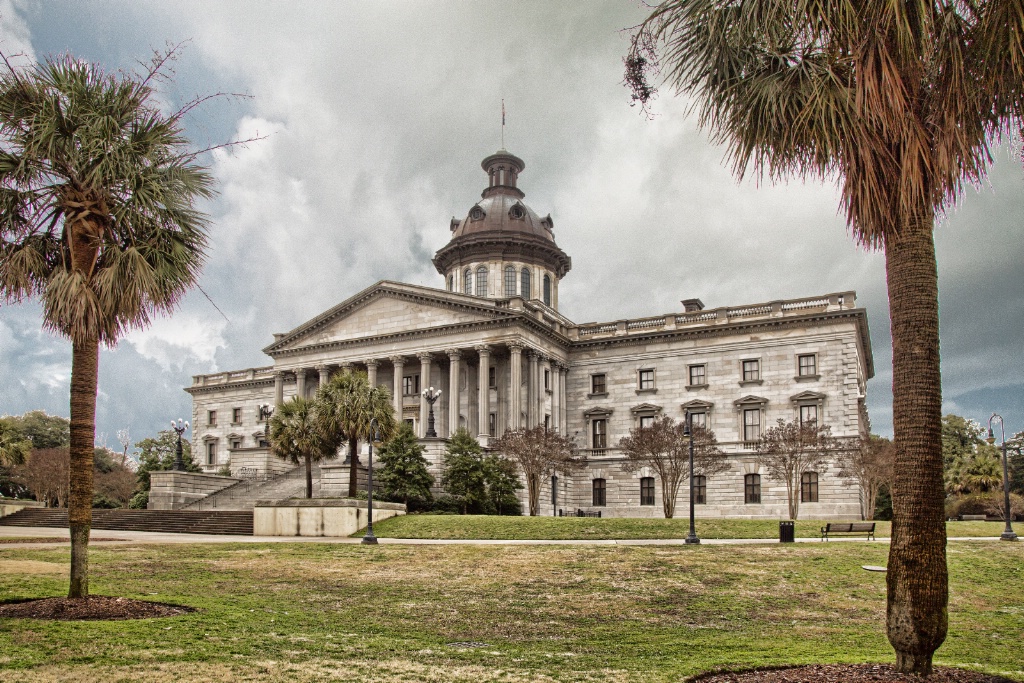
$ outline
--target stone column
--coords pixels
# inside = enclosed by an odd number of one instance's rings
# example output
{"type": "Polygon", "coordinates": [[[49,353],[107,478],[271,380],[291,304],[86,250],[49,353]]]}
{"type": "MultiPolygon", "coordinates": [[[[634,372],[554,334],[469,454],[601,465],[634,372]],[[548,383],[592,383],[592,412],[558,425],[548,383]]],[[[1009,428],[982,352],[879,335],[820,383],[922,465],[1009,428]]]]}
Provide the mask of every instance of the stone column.
{"type": "Polygon", "coordinates": [[[451,349],[446,352],[450,360],[449,375],[449,437],[455,433],[459,427],[459,417],[460,403],[459,399],[460,383],[460,366],[461,352],[455,349],[451,349]]]}
{"type": "Polygon", "coordinates": [[[538,362],[540,354],[533,350],[527,351],[528,361],[527,384],[527,420],[525,428],[530,429],[537,425],[538,418],[537,414],[538,394],[537,372],[539,363],[538,362]]]}
{"type": "Polygon", "coordinates": [[[568,364],[560,364],[558,365],[559,379],[559,392],[560,396],[559,401],[560,417],[560,421],[563,430],[563,434],[568,435],[567,404],[567,380],[569,369],[568,364]]]}
{"type": "Polygon", "coordinates": [[[345,373],[353,371],[353,364],[350,362],[343,362],[341,365],[341,371],[345,373]]]}
{"type": "Polygon", "coordinates": [[[328,365],[318,365],[317,368],[319,375],[319,379],[318,388],[321,388],[326,385],[329,380],[330,375],[328,365]]]}
{"type": "Polygon", "coordinates": [[[508,346],[510,354],[510,383],[509,402],[510,406],[509,415],[509,428],[513,430],[521,429],[521,394],[522,372],[522,355],[523,345],[518,342],[509,342],[508,346]]]}
{"type": "Polygon", "coordinates": [[[284,373],[279,371],[274,374],[275,390],[275,406],[280,406],[283,402],[284,373]]]}
{"type": "Polygon", "coordinates": [[[306,388],[306,377],[307,373],[305,369],[298,369],[295,371],[296,377],[296,395],[302,399],[306,398],[305,390],[306,388]]]}
{"type": "Polygon", "coordinates": [[[419,434],[420,438],[425,438],[427,429],[429,414],[429,405],[422,392],[430,387],[431,358],[431,354],[427,353],[422,353],[418,355],[420,362],[420,405],[419,434]]]}
{"type": "Polygon", "coordinates": [[[552,359],[550,366],[551,388],[551,426],[554,432],[558,433],[562,433],[560,415],[560,388],[561,382],[560,363],[552,359]]]}
{"type": "Polygon", "coordinates": [[[478,380],[478,431],[480,443],[486,446],[490,435],[489,430],[490,402],[489,372],[490,364],[490,349],[487,345],[476,346],[479,357],[478,380]]]}
{"type": "Polygon", "coordinates": [[[378,361],[375,359],[370,359],[366,361],[368,380],[370,387],[373,388],[377,386],[377,375],[378,361]]]}
{"type": "Polygon", "coordinates": [[[389,359],[392,363],[394,368],[393,389],[393,400],[396,420],[401,422],[402,418],[403,399],[402,392],[402,386],[404,366],[404,358],[399,356],[394,356],[389,359]]]}

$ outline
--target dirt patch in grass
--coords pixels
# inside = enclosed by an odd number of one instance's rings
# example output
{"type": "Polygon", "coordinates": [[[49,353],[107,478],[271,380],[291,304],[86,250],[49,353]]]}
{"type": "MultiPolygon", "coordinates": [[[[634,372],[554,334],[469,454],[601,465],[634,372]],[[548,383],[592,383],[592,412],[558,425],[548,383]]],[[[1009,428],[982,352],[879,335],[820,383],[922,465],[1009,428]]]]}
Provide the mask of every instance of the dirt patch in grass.
{"type": "MultiPolygon", "coordinates": [[[[729,672],[705,674],[689,679],[693,683],[878,683],[919,683],[922,679],[915,675],[899,674],[891,665],[811,665],[799,667],[776,669],[756,669],[739,672],[729,672]]],[[[1011,679],[960,669],[944,667],[936,667],[927,683],[1014,683],[1011,679]]]]}
{"type": "Polygon", "coordinates": [[[0,560],[0,574],[13,575],[19,574],[42,575],[57,575],[67,573],[69,567],[65,564],[33,560],[0,560]]]}
{"type": "Polygon", "coordinates": [[[67,621],[94,620],[122,620],[177,616],[195,611],[190,607],[108,596],[90,596],[86,598],[75,598],[57,597],[22,601],[0,604],[0,618],[24,618],[67,621]]]}
{"type": "MultiPolygon", "coordinates": [[[[0,544],[33,543],[70,543],[70,539],[67,537],[62,538],[58,537],[1,537],[0,544]]],[[[116,538],[91,538],[89,542],[99,542],[122,541],[128,539],[116,538]]]]}

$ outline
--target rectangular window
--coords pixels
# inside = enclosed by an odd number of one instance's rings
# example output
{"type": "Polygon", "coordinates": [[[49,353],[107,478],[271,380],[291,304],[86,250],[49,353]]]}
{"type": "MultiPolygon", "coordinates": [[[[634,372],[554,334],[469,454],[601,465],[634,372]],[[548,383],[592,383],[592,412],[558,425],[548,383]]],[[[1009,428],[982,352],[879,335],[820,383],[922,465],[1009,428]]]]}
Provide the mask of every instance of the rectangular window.
{"type": "Polygon", "coordinates": [[[653,506],[655,503],[655,496],[654,477],[644,477],[640,479],[641,491],[640,504],[653,506]]]}
{"type": "Polygon", "coordinates": [[[242,407],[234,407],[232,413],[232,424],[241,424],[242,420],[242,407]]]}
{"type": "Polygon", "coordinates": [[[818,502],[818,474],[815,472],[805,472],[801,474],[801,502],[818,502]]]}
{"type": "Polygon", "coordinates": [[[234,449],[238,449],[242,448],[242,440],[240,439],[235,439],[231,441],[231,448],[234,449]]]}
{"type": "Polygon", "coordinates": [[[496,375],[496,367],[490,366],[488,372],[488,384],[489,388],[497,388],[496,375]]]}
{"type": "Polygon", "coordinates": [[[550,415],[545,415],[544,420],[544,426],[546,430],[550,429],[550,415]]]}
{"type": "Polygon", "coordinates": [[[706,504],[707,500],[707,481],[705,476],[701,475],[694,476],[694,504],[706,504]]]}
{"type": "Polygon", "coordinates": [[[547,368],[544,371],[544,386],[545,390],[550,390],[550,372],[547,368]]]}
{"type": "Polygon", "coordinates": [[[818,410],[816,405],[801,405],[799,408],[799,419],[801,425],[816,425],[818,418],[818,410]]]}
{"type": "Polygon", "coordinates": [[[602,478],[593,479],[592,490],[592,506],[606,506],[606,480],[602,478]]]}
{"type": "Polygon", "coordinates": [[[707,420],[706,422],[707,414],[704,412],[689,412],[692,427],[696,429],[705,429],[707,425],[707,420]]]}
{"type": "Polygon", "coordinates": [[[504,289],[506,298],[516,296],[516,270],[510,266],[505,268],[504,275],[504,289]]]}
{"type": "Polygon", "coordinates": [[[759,360],[745,360],[742,362],[743,380],[745,382],[760,381],[760,364],[759,360]]]}
{"type": "Polygon", "coordinates": [[[207,465],[211,466],[216,464],[217,452],[217,446],[216,442],[212,441],[207,443],[207,465]]]}
{"type": "Polygon", "coordinates": [[[208,413],[208,423],[207,421],[208,426],[216,426],[217,420],[217,410],[209,410],[208,413]]]}
{"type": "Polygon", "coordinates": [[[689,368],[689,386],[702,386],[706,385],[706,365],[691,365],[689,368]]]}
{"type": "Polygon", "coordinates": [[[798,376],[802,377],[817,376],[816,365],[816,357],[814,354],[798,355],[798,376]]]}
{"type": "Polygon", "coordinates": [[[592,422],[592,447],[595,449],[605,449],[607,436],[606,431],[606,419],[594,419],[592,422]]]}
{"type": "Polygon", "coordinates": [[[641,369],[638,373],[638,388],[641,390],[649,390],[655,388],[655,371],[652,369],[641,369]]]}
{"type": "Polygon", "coordinates": [[[602,394],[607,393],[606,388],[606,378],[605,374],[595,374],[591,376],[592,384],[591,394],[602,394]]]}
{"type": "Polygon", "coordinates": [[[744,480],[745,504],[759,504],[761,501],[761,490],[760,475],[756,474],[746,474],[744,480]]]}
{"type": "Polygon", "coordinates": [[[746,409],[743,411],[744,423],[743,437],[745,442],[753,442],[758,440],[761,435],[761,412],[758,407],[753,409],[746,409]]]}
{"type": "Polygon", "coordinates": [[[488,434],[492,437],[496,437],[497,427],[497,413],[490,413],[488,417],[488,434]]]}
{"type": "Polygon", "coordinates": [[[407,396],[418,395],[420,392],[419,374],[403,376],[403,395],[407,396]]]}
{"type": "Polygon", "coordinates": [[[639,424],[640,428],[647,428],[653,426],[655,418],[653,415],[644,415],[639,417],[639,424]]]}

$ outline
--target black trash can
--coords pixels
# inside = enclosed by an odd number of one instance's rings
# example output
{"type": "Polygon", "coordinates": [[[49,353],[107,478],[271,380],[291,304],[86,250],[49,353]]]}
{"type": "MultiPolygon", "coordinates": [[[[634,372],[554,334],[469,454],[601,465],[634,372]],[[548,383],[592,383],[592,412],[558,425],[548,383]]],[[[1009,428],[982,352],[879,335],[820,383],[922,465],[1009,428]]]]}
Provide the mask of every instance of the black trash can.
{"type": "Polygon", "coordinates": [[[795,542],[795,521],[779,521],[779,539],[780,543],[791,543],[795,542]]]}

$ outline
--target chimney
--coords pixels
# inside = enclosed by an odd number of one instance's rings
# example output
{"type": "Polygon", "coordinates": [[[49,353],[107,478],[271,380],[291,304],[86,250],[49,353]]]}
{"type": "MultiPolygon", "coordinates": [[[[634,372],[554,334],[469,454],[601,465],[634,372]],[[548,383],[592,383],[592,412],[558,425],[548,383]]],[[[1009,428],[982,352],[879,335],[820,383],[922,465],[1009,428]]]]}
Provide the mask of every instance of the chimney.
{"type": "Polygon", "coordinates": [[[703,310],[704,306],[703,302],[699,299],[686,299],[681,302],[683,304],[685,312],[695,312],[703,310]]]}

